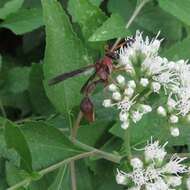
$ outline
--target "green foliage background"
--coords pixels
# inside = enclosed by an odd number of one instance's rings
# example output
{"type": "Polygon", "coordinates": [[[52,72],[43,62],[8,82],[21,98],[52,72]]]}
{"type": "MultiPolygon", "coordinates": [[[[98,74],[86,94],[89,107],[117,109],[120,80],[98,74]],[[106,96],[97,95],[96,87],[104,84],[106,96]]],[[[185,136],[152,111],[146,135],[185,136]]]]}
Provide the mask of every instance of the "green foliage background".
{"type": "MultiPolygon", "coordinates": [[[[122,188],[115,183],[114,175],[117,167],[119,167],[118,159],[127,156],[127,149],[123,133],[115,116],[115,111],[102,108],[101,103],[105,96],[101,88],[97,89],[93,95],[93,99],[96,109],[96,121],[90,124],[83,120],[78,132],[78,139],[81,143],[73,143],[69,140],[70,132],[79,111],[79,106],[81,98],[80,88],[87,78],[87,75],[71,79],[52,87],[47,85],[48,80],[57,75],[95,62],[104,52],[105,44],[112,44],[116,38],[123,37],[133,33],[138,29],[150,36],[154,36],[161,30],[161,36],[164,40],[160,54],[173,60],[190,58],[190,0],[150,0],[142,10],[128,30],[125,29],[125,24],[130,18],[135,8],[142,0],[63,0],[59,2],[55,0],[0,0],[0,7],[0,115],[0,190],[10,189],[29,190],[71,190],[70,165],[66,160],[90,151],[102,150],[100,155],[76,161],[77,190],[113,190],[122,188]],[[23,187],[14,186],[24,180],[23,187]],[[56,165],[60,162],[64,164],[56,165]]],[[[190,146],[190,127],[183,123],[179,124],[181,135],[176,138],[171,138],[168,133],[169,127],[164,119],[157,116],[153,113],[144,117],[138,125],[131,127],[131,148],[141,148],[151,135],[163,142],[169,140],[169,152],[189,152],[190,146]]],[[[126,165],[125,161],[121,161],[122,165],[126,165]]]]}

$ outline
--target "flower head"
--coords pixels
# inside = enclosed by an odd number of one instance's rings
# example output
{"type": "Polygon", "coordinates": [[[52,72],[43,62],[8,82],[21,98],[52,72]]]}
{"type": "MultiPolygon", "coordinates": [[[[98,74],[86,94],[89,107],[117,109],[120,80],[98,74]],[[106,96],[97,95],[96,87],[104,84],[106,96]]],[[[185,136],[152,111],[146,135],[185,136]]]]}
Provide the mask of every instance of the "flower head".
{"type": "Polygon", "coordinates": [[[169,187],[167,183],[161,178],[160,178],[153,183],[148,183],[146,186],[146,190],[169,190],[169,187]]]}
{"type": "Polygon", "coordinates": [[[127,47],[123,47],[119,50],[119,54],[120,60],[121,65],[125,65],[130,67],[133,71],[132,60],[135,56],[142,55],[145,57],[149,57],[155,55],[157,55],[160,45],[162,40],[158,40],[159,32],[156,37],[151,40],[147,36],[144,41],[143,37],[142,32],[137,31],[132,43],[128,46],[127,47]]]}
{"type": "Polygon", "coordinates": [[[151,137],[151,141],[147,143],[147,145],[145,147],[145,159],[148,161],[152,160],[161,161],[159,162],[163,161],[163,160],[167,153],[165,150],[165,146],[167,145],[167,142],[162,146],[159,145],[159,141],[154,141],[154,143],[152,138],[151,137]]]}
{"type": "Polygon", "coordinates": [[[137,123],[142,119],[145,114],[152,112],[154,107],[157,111],[157,113],[166,118],[171,127],[170,132],[175,137],[179,135],[179,130],[176,125],[177,123],[181,121],[183,116],[187,118],[190,113],[190,64],[185,60],[171,61],[164,57],[159,56],[158,52],[162,41],[158,39],[159,35],[159,32],[154,38],[144,37],[142,32],[137,31],[134,37],[128,38],[126,39],[127,45],[122,46],[117,52],[119,56],[118,65],[119,70],[123,70],[126,74],[116,76],[115,82],[113,78],[113,84],[109,84],[109,90],[112,94],[111,98],[108,99],[102,104],[106,107],[116,106],[120,112],[119,115],[126,113],[129,117],[123,121],[123,117],[119,117],[121,121],[121,126],[123,129],[127,129],[131,122],[137,123]],[[155,106],[155,102],[152,101],[151,95],[154,95],[159,104],[155,106]],[[143,111],[141,105],[145,105],[150,104],[148,109],[143,111]],[[165,97],[161,98],[163,94],[165,97]],[[167,103],[164,101],[167,100],[167,103]]]}
{"type": "Polygon", "coordinates": [[[117,183],[119,184],[126,185],[127,183],[127,176],[124,172],[120,171],[117,169],[116,180],[117,183]]]}
{"type": "Polygon", "coordinates": [[[162,172],[172,174],[179,175],[177,174],[182,174],[188,172],[188,170],[186,166],[180,163],[186,159],[186,157],[182,158],[181,159],[178,155],[177,157],[177,154],[174,154],[171,158],[169,162],[162,168],[162,172]]]}
{"type": "MultiPolygon", "coordinates": [[[[158,141],[153,142],[152,138],[151,141],[145,146],[144,151],[145,159],[145,163],[143,163],[143,160],[137,157],[131,159],[130,162],[131,167],[132,165],[132,170],[130,170],[126,173],[127,172],[119,171],[118,169],[118,173],[116,177],[117,183],[125,185],[127,184],[129,187],[129,189],[135,189],[142,190],[140,189],[153,190],[171,190],[174,188],[178,188],[182,183],[182,176],[179,175],[189,172],[186,166],[181,163],[187,158],[180,158],[175,153],[167,163],[165,158],[167,153],[165,150],[166,142],[163,146],[159,145],[158,141]],[[157,160],[161,160],[163,162],[157,162],[157,160]]],[[[190,180],[187,181],[187,186],[189,186],[190,188],[190,180]]]]}

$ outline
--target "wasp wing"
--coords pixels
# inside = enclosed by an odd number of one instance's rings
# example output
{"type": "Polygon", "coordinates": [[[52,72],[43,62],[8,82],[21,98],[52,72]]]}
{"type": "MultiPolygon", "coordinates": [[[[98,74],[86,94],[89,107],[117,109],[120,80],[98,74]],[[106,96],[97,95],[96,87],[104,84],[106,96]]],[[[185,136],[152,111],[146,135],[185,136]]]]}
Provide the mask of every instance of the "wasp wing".
{"type": "Polygon", "coordinates": [[[93,66],[95,65],[88,65],[90,66],[83,67],[79,69],[69,72],[64,73],[59,75],[55,77],[50,80],[49,80],[48,84],[51,85],[53,85],[65,80],[75,76],[81,75],[80,74],[85,72],[91,68],[95,67],[93,66]]]}

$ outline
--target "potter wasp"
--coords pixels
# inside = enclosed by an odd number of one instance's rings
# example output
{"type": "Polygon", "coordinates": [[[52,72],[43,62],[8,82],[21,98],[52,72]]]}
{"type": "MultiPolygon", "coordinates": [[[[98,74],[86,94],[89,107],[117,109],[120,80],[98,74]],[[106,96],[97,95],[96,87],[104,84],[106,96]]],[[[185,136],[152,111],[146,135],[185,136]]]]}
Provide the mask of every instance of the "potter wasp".
{"type": "Polygon", "coordinates": [[[49,85],[54,85],[60,82],[73,77],[78,76],[89,70],[93,69],[95,71],[94,72],[88,79],[82,87],[81,89],[81,93],[85,95],[85,96],[81,103],[81,110],[88,121],[92,121],[94,120],[93,111],[93,104],[90,99],[89,96],[95,89],[97,85],[97,84],[102,83],[106,85],[108,84],[109,75],[111,74],[115,66],[113,63],[114,61],[119,59],[119,48],[124,47],[128,48],[136,40],[133,38],[126,38],[128,39],[121,40],[119,44],[113,49],[109,48],[106,51],[105,55],[94,64],[75,70],[61,74],[53,78],[49,81],[49,85]]]}

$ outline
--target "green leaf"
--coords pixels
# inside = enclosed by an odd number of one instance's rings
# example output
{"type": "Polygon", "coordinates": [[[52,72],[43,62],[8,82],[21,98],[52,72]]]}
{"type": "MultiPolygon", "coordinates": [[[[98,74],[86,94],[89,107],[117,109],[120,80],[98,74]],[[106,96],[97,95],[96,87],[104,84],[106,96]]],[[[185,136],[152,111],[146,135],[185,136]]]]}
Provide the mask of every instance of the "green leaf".
{"type": "MultiPolygon", "coordinates": [[[[9,186],[12,186],[18,183],[27,178],[30,180],[34,180],[35,181],[32,181],[28,188],[30,190],[47,190],[49,186],[52,182],[52,178],[54,177],[53,173],[51,174],[49,174],[43,177],[37,181],[31,177],[35,174],[30,175],[27,174],[23,172],[24,171],[16,167],[11,163],[10,162],[6,162],[6,179],[7,181],[9,186]]],[[[17,189],[20,190],[26,190],[26,188],[22,187],[21,187],[17,189]]]]}
{"type": "Polygon", "coordinates": [[[11,68],[9,72],[8,73],[6,83],[6,88],[9,92],[14,93],[20,93],[28,89],[29,83],[29,77],[30,71],[30,67],[16,67],[12,69],[11,68]]]}
{"type": "Polygon", "coordinates": [[[32,160],[30,150],[29,150],[27,142],[23,134],[19,128],[14,124],[9,121],[7,121],[5,125],[5,137],[6,143],[8,147],[8,148],[12,148],[15,149],[20,156],[21,158],[21,168],[22,168],[29,172],[32,172],[32,160]]]}
{"type": "Polygon", "coordinates": [[[119,152],[121,145],[121,139],[114,137],[112,137],[106,142],[105,143],[102,147],[101,145],[101,150],[105,151],[106,152],[114,152],[118,151],[119,152]]]}
{"type": "Polygon", "coordinates": [[[1,178],[0,189],[0,190],[4,190],[8,188],[8,186],[7,182],[5,178],[1,178]]]}
{"type": "Polygon", "coordinates": [[[0,134],[0,157],[3,158],[7,159],[8,160],[15,165],[17,165],[18,167],[19,163],[19,157],[15,150],[11,149],[8,149],[6,145],[5,137],[4,136],[4,132],[3,128],[4,127],[4,123],[3,121],[3,126],[1,125],[0,134]]]}
{"type": "Polygon", "coordinates": [[[87,0],[69,0],[68,8],[69,12],[72,16],[74,22],[78,22],[82,29],[85,39],[87,39],[93,34],[96,29],[102,25],[102,24],[106,19],[106,17],[104,13],[97,7],[87,0]]]}
{"type": "MultiPolygon", "coordinates": [[[[91,178],[89,169],[83,159],[83,161],[77,160],[79,161],[75,162],[76,177],[77,181],[77,189],[80,190],[92,190],[94,189],[91,182],[91,178]]],[[[48,190],[70,190],[71,188],[71,184],[70,171],[68,165],[66,165],[61,168],[60,168],[54,181],[51,186],[50,186],[48,190]]]]}
{"type": "Polygon", "coordinates": [[[122,37],[126,37],[129,33],[126,29],[125,27],[125,23],[121,16],[117,14],[112,14],[111,17],[106,20],[102,25],[102,26],[97,29],[89,39],[89,41],[104,41],[116,38],[122,37]]]}
{"type": "Polygon", "coordinates": [[[170,39],[174,41],[175,39],[175,41],[180,39],[182,34],[181,33],[181,28],[182,26],[180,22],[174,18],[169,14],[168,14],[158,7],[149,7],[147,6],[139,17],[137,17],[136,23],[140,26],[138,27],[142,27],[142,30],[146,30],[153,33],[155,36],[160,30],[162,36],[166,37],[167,40],[170,39]]]}
{"type": "Polygon", "coordinates": [[[49,188],[47,189],[50,190],[70,190],[70,179],[68,167],[66,164],[65,166],[64,166],[61,168],[59,170],[53,182],[49,188]]]}
{"type": "Polygon", "coordinates": [[[43,77],[42,64],[32,64],[32,66],[29,79],[29,88],[28,88],[33,110],[35,113],[43,115],[52,113],[54,111],[53,107],[50,102],[45,93],[45,90],[43,86],[43,77]],[[39,98],[36,98],[37,97],[39,98]]]}
{"type": "Polygon", "coordinates": [[[14,33],[18,35],[18,34],[22,34],[33,31],[34,30],[38,28],[43,25],[42,16],[42,10],[39,8],[34,8],[32,9],[22,9],[16,13],[12,14],[7,17],[5,21],[0,24],[0,27],[7,28],[14,32],[14,33]]]}
{"type": "Polygon", "coordinates": [[[104,0],[88,0],[94,5],[99,6],[102,2],[104,0]]]}
{"type": "Polygon", "coordinates": [[[189,51],[190,47],[190,37],[185,38],[183,41],[181,41],[176,43],[169,48],[164,50],[162,54],[164,56],[168,58],[169,59],[175,60],[184,59],[190,59],[190,55],[189,51]]]}
{"type": "Polygon", "coordinates": [[[2,68],[2,56],[0,54],[0,72],[2,68]]]}
{"type": "Polygon", "coordinates": [[[102,190],[108,190],[106,189],[113,190],[122,190],[124,189],[122,185],[119,185],[116,183],[115,176],[116,169],[114,165],[109,163],[110,162],[103,161],[105,160],[101,160],[93,163],[91,164],[94,164],[94,168],[93,169],[95,174],[94,174],[92,178],[91,178],[93,182],[93,186],[97,188],[95,189],[102,190]]]}
{"type": "Polygon", "coordinates": [[[32,8],[37,7],[35,8],[41,7],[41,1],[39,0],[25,0],[24,5],[24,7],[28,8],[32,8]]]}
{"type": "Polygon", "coordinates": [[[93,123],[89,125],[81,125],[78,131],[78,135],[77,136],[79,141],[80,141],[91,146],[95,146],[97,142],[101,140],[101,139],[105,134],[110,125],[112,125],[113,122],[112,122],[105,120],[98,120],[93,123]]]}
{"type": "Polygon", "coordinates": [[[42,122],[26,122],[21,129],[26,139],[31,152],[33,163],[33,167],[35,170],[39,170],[47,167],[65,159],[72,156],[82,153],[83,151],[76,146],[69,140],[67,138],[64,134],[54,127],[42,122]]]}
{"type": "MultiPolygon", "coordinates": [[[[25,177],[21,175],[21,171],[12,164],[10,162],[6,162],[6,179],[9,186],[11,186],[23,180],[24,178],[25,177]]],[[[25,188],[22,187],[18,188],[18,190],[25,190],[23,189],[25,188]]]]}
{"type": "Polygon", "coordinates": [[[127,22],[132,14],[136,5],[136,1],[124,0],[126,1],[120,0],[116,0],[118,1],[113,0],[109,0],[108,4],[108,8],[109,12],[113,13],[111,14],[115,13],[120,14],[123,18],[127,22]]]}
{"type": "Polygon", "coordinates": [[[190,25],[190,13],[189,15],[190,9],[190,0],[171,0],[173,1],[169,0],[159,0],[159,4],[162,9],[167,12],[171,14],[175,17],[177,18],[188,25],[190,25]]]}
{"type": "Polygon", "coordinates": [[[35,181],[34,181],[30,184],[29,189],[30,190],[47,190],[52,183],[52,182],[55,177],[55,172],[50,172],[52,173],[47,174],[40,179],[41,180],[35,181]]]}
{"type": "Polygon", "coordinates": [[[47,81],[59,74],[73,70],[92,62],[89,58],[86,50],[84,46],[73,31],[72,27],[69,21],[67,16],[59,3],[55,1],[50,1],[42,0],[43,9],[44,13],[44,20],[46,27],[46,46],[44,69],[45,84],[46,92],[49,98],[58,111],[65,113],[68,119],[71,110],[75,105],[79,105],[81,97],[80,94],[80,89],[84,80],[80,77],[73,78],[63,82],[57,85],[51,86],[47,86],[47,81]]]}
{"type": "Polygon", "coordinates": [[[178,127],[180,132],[180,135],[177,137],[173,137],[170,135],[168,139],[169,145],[170,146],[181,146],[188,145],[188,150],[190,150],[190,127],[189,123],[180,123],[175,127],[178,127]]]}
{"type": "MultiPolygon", "coordinates": [[[[8,92],[4,93],[4,94],[0,96],[3,106],[5,106],[15,108],[20,110],[21,112],[20,116],[24,116],[30,113],[31,111],[31,106],[28,96],[27,92],[21,93],[13,94],[9,92],[8,92]]],[[[14,117],[12,114],[11,117],[14,117]]]]}
{"type": "Polygon", "coordinates": [[[5,163],[6,162],[4,158],[0,157],[0,179],[1,177],[0,186],[0,190],[4,190],[7,189],[8,186],[6,178],[5,163]]]}
{"type": "MultiPolygon", "coordinates": [[[[160,30],[161,32],[161,36],[163,36],[171,40],[177,40],[181,38],[181,23],[172,16],[164,11],[159,7],[155,5],[151,0],[150,3],[145,6],[141,11],[140,13],[135,19],[133,23],[130,27],[130,31],[134,33],[137,30],[144,31],[144,33],[149,32],[153,33],[155,36],[160,30]]],[[[136,1],[126,0],[125,1],[121,0],[117,0],[117,1],[113,0],[109,0],[108,5],[108,10],[113,13],[117,13],[121,15],[124,19],[127,22],[130,18],[136,6],[136,1]]]]}
{"type": "Polygon", "coordinates": [[[10,1],[6,2],[2,8],[0,8],[0,19],[4,19],[9,15],[12,13],[14,13],[18,11],[21,7],[24,1],[25,0],[8,0],[10,1]]]}
{"type": "Polygon", "coordinates": [[[92,190],[94,189],[93,186],[91,182],[91,178],[89,170],[84,160],[81,160],[77,161],[75,165],[76,165],[76,172],[77,186],[79,190],[92,190]]]}
{"type": "MultiPolygon", "coordinates": [[[[152,113],[144,116],[141,121],[135,124],[131,122],[130,131],[131,146],[132,145],[134,145],[146,142],[151,136],[154,136],[156,138],[163,139],[169,135],[170,134],[169,129],[169,127],[166,121],[154,113],[152,113]]],[[[122,123],[118,122],[110,129],[110,132],[116,136],[121,138],[123,139],[125,138],[124,133],[126,131],[121,128],[121,124],[122,123]]]]}

